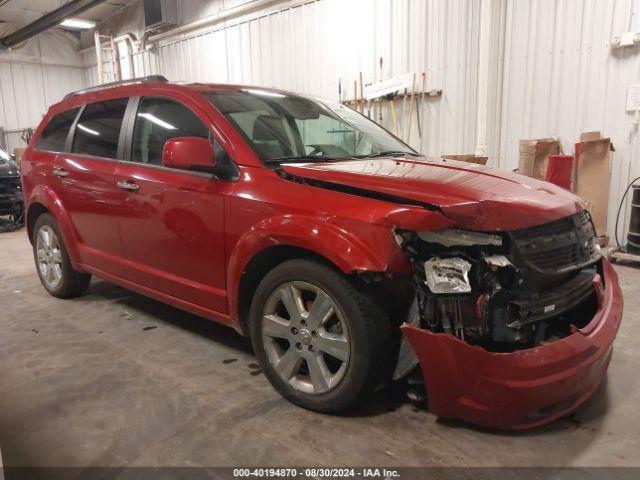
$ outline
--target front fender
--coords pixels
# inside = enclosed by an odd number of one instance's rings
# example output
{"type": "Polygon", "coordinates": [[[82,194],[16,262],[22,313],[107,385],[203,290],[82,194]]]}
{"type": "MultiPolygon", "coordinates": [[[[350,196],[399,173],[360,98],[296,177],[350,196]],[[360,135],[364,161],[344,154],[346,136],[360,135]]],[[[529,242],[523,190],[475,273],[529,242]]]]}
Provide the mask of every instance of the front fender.
{"type": "Polygon", "coordinates": [[[42,205],[46,208],[56,221],[62,233],[64,242],[71,261],[76,262],[80,261],[77,246],[79,242],[79,237],[61,200],[57,194],[50,188],[44,185],[36,185],[33,189],[29,198],[29,209],[26,210],[26,222],[30,222],[29,215],[29,210],[31,206],[37,203],[42,205]]]}
{"type": "Polygon", "coordinates": [[[296,215],[284,215],[263,220],[246,231],[239,239],[231,253],[228,264],[227,276],[229,311],[232,319],[238,319],[238,304],[240,281],[246,266],[256,254],[270,247],[285,245],[306,249],[329,260],[345,273],[363,271],[409,273],[408,261],[394,241],[390,228],[384,226],[347,221],[340,223],[335,219],[321,219],[317,217],[296,215]]]}

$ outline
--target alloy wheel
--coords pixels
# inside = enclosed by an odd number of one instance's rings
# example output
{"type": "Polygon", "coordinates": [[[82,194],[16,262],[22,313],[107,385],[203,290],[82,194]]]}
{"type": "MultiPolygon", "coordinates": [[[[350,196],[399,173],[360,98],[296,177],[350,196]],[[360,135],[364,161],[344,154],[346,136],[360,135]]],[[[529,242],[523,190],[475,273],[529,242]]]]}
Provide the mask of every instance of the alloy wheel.
{"type": "Polygon", "coordinates": [[[307,282],[293,281],[284,284],[272,292],[265,304],[262,319],[262,338],[269,362],[282,379],[301,392],[316,395],[325,393],[337,387],[344,377],[348,365],[351,348],[347,326],[341,310],[328,294],[318,287],[307,282]]]}
{"type": "Polygon", "coordinates": [[[63,278],[62,259],[62,255],[59,242],[55,231],[48,225],[43,225],[39,230],[36,239],[36,252],[39,272],[47,287],[51,289],[57,288],[63,278]]]}

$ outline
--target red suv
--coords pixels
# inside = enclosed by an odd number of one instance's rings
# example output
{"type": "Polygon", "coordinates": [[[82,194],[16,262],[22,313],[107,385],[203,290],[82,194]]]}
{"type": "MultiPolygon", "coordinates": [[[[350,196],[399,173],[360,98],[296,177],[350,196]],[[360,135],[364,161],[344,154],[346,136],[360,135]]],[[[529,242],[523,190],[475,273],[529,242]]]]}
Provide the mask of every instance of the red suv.
{"type": "Polygon", "coordinates": [[[551,184],[488,167],[424,157],[366,117],[343,105],[277,90],[233,85],[172,84],[157,76],[73,93],[49,109],[23,156],[21,167],[28,228],[38,273],[45,289],[57,298],[79,295],[88,287],[91,274],[231,327],[250,336],[257,358],[274,388],[293,403],[318,411],[333,412],[365,399],[383,382],[404,377],[423,378],[431,412],[499,428],[526,428],[547,422],[571,412],[592,394],[605,375],[622,312],[622,299],[615,272],[599,250],[590,218],[581,199],[551,184]]]}

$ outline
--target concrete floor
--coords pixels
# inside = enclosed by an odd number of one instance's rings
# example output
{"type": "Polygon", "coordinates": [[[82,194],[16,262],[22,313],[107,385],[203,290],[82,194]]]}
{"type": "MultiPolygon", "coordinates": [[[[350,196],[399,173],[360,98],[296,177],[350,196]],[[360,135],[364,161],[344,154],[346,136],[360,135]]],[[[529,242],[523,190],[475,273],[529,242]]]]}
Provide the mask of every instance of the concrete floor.
{"type": "Polygon", "coordinates": [[[572,416],[539,429],[522,433],[504,433],[484,430],[459,422],[444,422],[406,402],[394,391],[380,393],[368,406],[341,416],[320,415],[295,407],[279,397],[257,367],[248,341],[226,328],[96,279],[85,296],[72,300],[57,300],[43,291],[35,272],[25,230],[0,235],[0,445],[4,466],[80,465],[85,466],[313,465],[458,466],[605,466],[640,465],[640,395],[639,368],[640,270],[627,266],[617,266],[625,294],[626,310],[606,384],[572,416]]]}

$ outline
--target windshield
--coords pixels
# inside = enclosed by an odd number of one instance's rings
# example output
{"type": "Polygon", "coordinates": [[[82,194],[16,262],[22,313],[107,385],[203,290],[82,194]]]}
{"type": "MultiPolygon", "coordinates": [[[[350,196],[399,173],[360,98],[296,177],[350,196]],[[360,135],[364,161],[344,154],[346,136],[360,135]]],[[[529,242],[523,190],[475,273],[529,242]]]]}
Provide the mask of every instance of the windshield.
{"type": "Polygon", "coordinates": [[[2,164],[6,163],[11,160],[11,156],[5,151],[0,147],[0,164],[2,164]]]}
{"type": "Polygon", "coordinates": [[[260,158],[267,163],[275,163],[287,161],[325,161],[333,159],[360,158],[389,155],[418,155],[415,151],[362,115],[345,106],[304,97],[256,89],[247,89],[239,91],[202,92],[205,97],[236,127],[260,158]]]}

